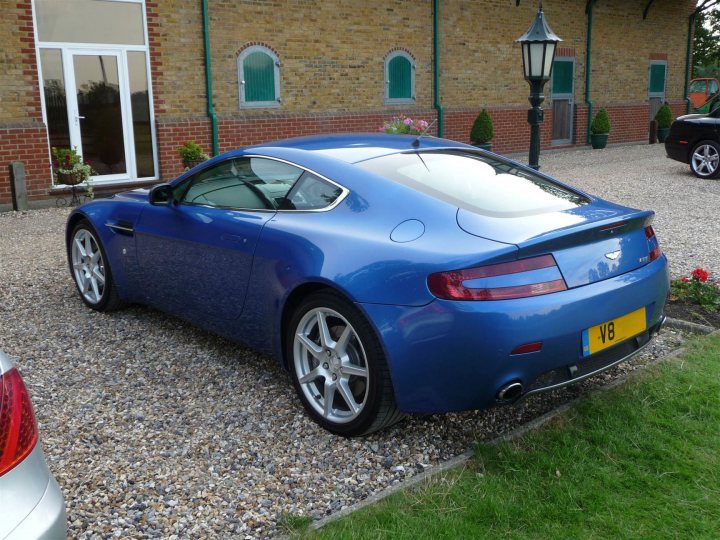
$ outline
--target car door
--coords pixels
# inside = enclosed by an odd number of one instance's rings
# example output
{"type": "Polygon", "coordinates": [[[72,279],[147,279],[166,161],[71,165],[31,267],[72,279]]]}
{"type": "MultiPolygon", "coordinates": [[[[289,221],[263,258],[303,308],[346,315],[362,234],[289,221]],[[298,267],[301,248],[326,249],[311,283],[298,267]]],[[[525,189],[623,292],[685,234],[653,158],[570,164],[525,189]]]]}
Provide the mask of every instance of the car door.
{"type": "Polygon", "coordinates": [[[175,188],[175,201],[169,205],[150,206],[144,210],[135,228],[138,265],[147,303],[191,320],[223,320],[236,319],[242,311],[257,243],[264,225],[276,212],[276,208],[303,171],[284,162],[258,157],[244,157],[229,159],[203,169],[175,188]]]}

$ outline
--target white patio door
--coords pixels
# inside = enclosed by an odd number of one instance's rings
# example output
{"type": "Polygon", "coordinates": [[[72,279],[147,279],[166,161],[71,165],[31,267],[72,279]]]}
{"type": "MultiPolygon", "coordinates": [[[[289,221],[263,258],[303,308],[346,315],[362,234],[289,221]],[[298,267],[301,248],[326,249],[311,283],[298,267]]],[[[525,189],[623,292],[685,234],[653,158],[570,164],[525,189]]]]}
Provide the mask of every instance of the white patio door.
{"type": "Polygon", "coordinates": [[[109,49],[79,49],[67,48],[62,50],[65,82],[70,143],[83,157],[83,161],[89,161],[96,172],[95,180],[123,180],[137,177],[135,168],[131,105],[126,58],[123,50],[109,49]]]}

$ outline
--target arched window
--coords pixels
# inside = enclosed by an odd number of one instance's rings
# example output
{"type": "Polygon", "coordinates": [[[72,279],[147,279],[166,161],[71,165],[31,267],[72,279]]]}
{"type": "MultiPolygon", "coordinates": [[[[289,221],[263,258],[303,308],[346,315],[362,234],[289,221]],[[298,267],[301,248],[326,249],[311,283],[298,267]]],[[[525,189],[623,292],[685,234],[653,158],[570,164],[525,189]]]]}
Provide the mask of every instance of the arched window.
{"type": "Polygon", "coordinates": [[[398,50],[388,54],[385,60],[385,102],[389,104],[398,103],[415,103],[415,62],[407,52],[398,50]]]}
{"type": "Polygon", "coordinates": [[[279,70],[280,62],[274,52],[267,48],[259,45],[254,45],[243,50],[238,59],[238,74],[240,85],[239,91],[240,99],[240,107],[280,107],[280,83],[279,70]]]}

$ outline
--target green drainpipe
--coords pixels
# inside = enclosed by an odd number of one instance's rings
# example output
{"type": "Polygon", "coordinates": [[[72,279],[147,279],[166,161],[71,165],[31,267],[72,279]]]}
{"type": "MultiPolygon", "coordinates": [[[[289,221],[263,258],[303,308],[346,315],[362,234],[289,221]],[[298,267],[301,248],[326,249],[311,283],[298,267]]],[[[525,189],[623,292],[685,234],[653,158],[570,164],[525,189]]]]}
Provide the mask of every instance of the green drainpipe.
{"type": "Polygon", "coordinates": [[[586,65],[585,98],[585,102],[588,108],[587,133],[587,137],[586,144],[591,144],[591,125],[593,117],[593,104],[590,98],[591,76],[591,63],[592,41],[593,5],[594,7],[595,0],[590,0],[587,6],[587,33],[586,56],[586,65]]]}
{"type": "Polygon", "coordinates": [[[212,135],[212,152],[214,156],[218,154],[218,129],[217,118],[214,109],[213,99],[212,76],[211,58],[210,49],[210,34],[209,27],[208,4],[208,0],[202,0],[203,29],[206,75],[207,107],[208,115],[211,121],[212,135]]]}
{"type": "Polygon", "coordinates": [[[440,100],[440,58],[439,35],[439,0],[434,0],[433,5],[433,29],[434,51],[434,106],[438,114],[437,118],[438,124],[437,129],[438,137],[443,137],[444,133],[444,110],[440,100]]]}
{"type": "Polygon", "coordinates": [[[693,34],[697,14],[699,10],[695,10],[689,17],[686,56],[686,68],[684,90],[684,98],[686,102],[686,114],[691,113],[691,101],[689,97],[689,87],[690,75],[692,70],[691,61],[692,56],[693,34]]]}

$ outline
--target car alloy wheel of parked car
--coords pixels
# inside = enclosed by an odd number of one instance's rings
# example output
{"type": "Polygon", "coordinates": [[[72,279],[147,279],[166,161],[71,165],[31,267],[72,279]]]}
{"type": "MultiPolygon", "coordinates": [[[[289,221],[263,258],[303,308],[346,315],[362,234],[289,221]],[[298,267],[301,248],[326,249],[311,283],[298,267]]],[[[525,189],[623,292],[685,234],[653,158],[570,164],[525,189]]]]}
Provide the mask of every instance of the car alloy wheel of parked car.
{"type": "Polygon", "coordinates": [[[87,221],[83,220],[78,223],[72,232],[72,239],[68,246],[68,259],[75,282],[82,299],[88,306],[101,311],[110,311],[121,307],[123,303],[118,297],[117,292],[113,284],[111,271],[106,262],[106,258],[102,245],[97,241],[96,234],[93,228],[87,221]]]}
{"type": "Polygon", "coordinates": [[[692,170],[695,175],[701,178],[715,178],[720,171],[719,167],[720,161],[720,145],[712,141],[703,141],[696,145],[692,152],[691,165],[692,170]]]}
{"type": "Polygon", "coordinates": [[[403,415],[397,410],[389,374],[382,349],[373,330],[360,312],[337,295],[327,290],[310,297],[297,309],[289,327],[291,333],[285,341],[292,350],[287,352],[293,363],[291,374],[298,393],[305,407],[313,418],[324,427],[346,435],[357,435],[383,428],[402,419],[403,415]]]}

